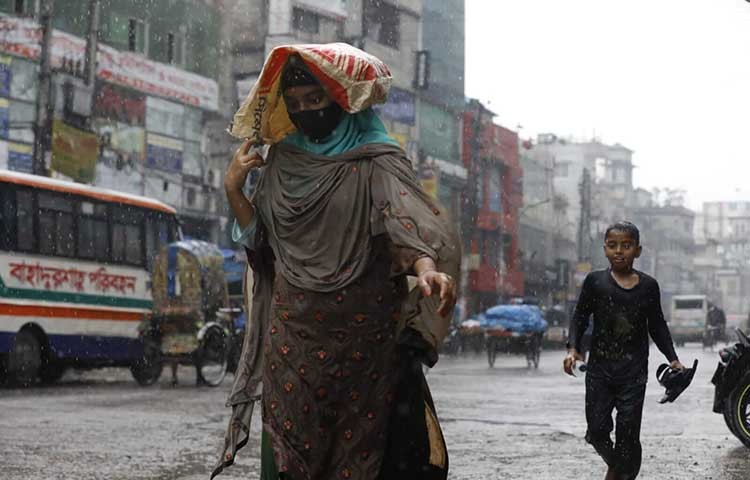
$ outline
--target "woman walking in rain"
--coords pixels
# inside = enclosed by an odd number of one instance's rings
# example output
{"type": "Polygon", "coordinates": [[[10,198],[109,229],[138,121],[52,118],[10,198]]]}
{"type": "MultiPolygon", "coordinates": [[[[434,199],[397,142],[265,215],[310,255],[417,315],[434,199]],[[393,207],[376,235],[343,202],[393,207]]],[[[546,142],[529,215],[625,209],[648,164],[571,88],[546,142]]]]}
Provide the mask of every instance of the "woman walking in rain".
{"type": "Polygon", "coordinates": [[[446,479],[448,462],[445,446],[420,365],[437,361],[436,348],[446,331],[455,302],[460,244],[447,214],[421,190],[408,159],[369,106],[384,99],[383,78],[391,80],[387,68],[379,60],[346,44],[280,47],[271,54],[244,110],[255,129],[234,155],[225,180],[228,200],[237,220],[232,238],[246,247],[254,278],[252,311],[241,362],[230,399],[233,411],[222,457],[214,475],[233,462],[236,451],[246,443],[254,401],[259,399],[262,407],[261,478],[307,480],[350,479],[446,479]],[[252,199],[241,193],[249,172],[263,167],[252,199]],[[271,145],[265,160],[250,147],[260,139],[271,145]],[[417,287],[409,293],[406,275],[418,277],[417,287]]]}

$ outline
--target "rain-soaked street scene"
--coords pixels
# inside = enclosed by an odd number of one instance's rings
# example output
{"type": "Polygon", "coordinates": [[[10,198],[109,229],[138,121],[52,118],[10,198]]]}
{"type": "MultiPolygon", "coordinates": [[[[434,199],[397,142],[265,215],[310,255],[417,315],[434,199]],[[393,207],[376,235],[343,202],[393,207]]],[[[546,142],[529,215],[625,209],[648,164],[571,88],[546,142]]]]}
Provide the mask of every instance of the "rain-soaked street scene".
{"type": "MultiPolygon", "coordinates": [[[[180,384],[174,388],[166,378],[145,390],[135,385],[127,372],[111,369],[81,374],[69,371],[57,386],[31,390],[14,389],[3,393],[3,433],[0,444],[4,457],[4,478],[43,479],[70,478],[205,480],[216,460],[214,447],[224,434],[226,413],[222,407],[231,378],[218,389],[195,389],[195,375],[188,367],[179,370],[180,384]]],[[[449,478],[458,480],[481,479],[560,479],[561,472],[576,471],[579,479],[600,478],[600,460],[583,438],[583,378],[561,378],[560,351],[544,351],[538,370],[528,369],[524,358],[502,355],[490,369],[485,355],[470,353],[445,357],[427,375],[447,441],[451,464],[449,478]]],[[[645,459],[641,477],[651,479],[715,479],[738,480],[747,478],[747,449],[728,431],[722,417],[711,412],[714,386],[710,384],[715,352],[703,352],[699,345],[689,345],[682,355],[697,358],[708,367],[697,374],[689,394],[677,405],[658,405],[662,391],[652,381],[646,397],[642,438],[645,459]]],[[[246,455],[239,455],[237,463],[219,476],[232,480],[259,478],[259,418],[254,420],[246,455]]]]}
{"type": "Polygon", "coordinates": [[[0,0],[0,479],[280,480],[669,479],[750,480],[750,194],[745,119],[750,106],[750,0],[578,0],[0,0]]]}

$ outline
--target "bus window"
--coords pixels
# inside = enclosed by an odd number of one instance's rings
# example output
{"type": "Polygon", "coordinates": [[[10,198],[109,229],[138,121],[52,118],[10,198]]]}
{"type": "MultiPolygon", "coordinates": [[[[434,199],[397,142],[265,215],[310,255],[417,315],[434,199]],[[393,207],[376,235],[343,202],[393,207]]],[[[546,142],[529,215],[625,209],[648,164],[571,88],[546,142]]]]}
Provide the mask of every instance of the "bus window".
{"type": "Polygon", "coordinates": [[[72,199],[66,196],[51,193],[39,192],[38,196],[39,226],[41,234],[39,238],[39,253],[46,255],[54,255],[70,257],[74,256],[75,248],[73,205],[72,199]]]}
{"type": "Polygon", "coordinates": [[[154,213],[147,218],[146,227],[146,256],[147,268],[151,271],[152,264],[161,247],[178,239],[176,229],[171,227],[176,224],[172,218],[167,217],[160,213],[154,213]]]}
{"type": "Polygon", "coordinates": [[[160,245],[158,235],[158,224],[156,218],[148,218],[146,224],[146,261],[147,269],[151,271],[155,257],[158,253],[159,245],[160,245]]]}
{"type": "Polygon", "coordinates": [[[83,259],[107,261],[109,256],[108,227],[106,213],[106,206],[88,201],[84,200],[81,204],[80,214],[78,218],[78,257],[83,259]]]}
{"type": "Polygon", "coordinates": [[[15,250],[15,218],[16,220],[15,190],[4,184],[0,191],[0,250],[15,250]]]}
{"type": "Polygon", "coordinates": [[[34,222],[35,216],[34,212],[33,191],[29,190],[22,190],[20,189],[16,191],[16,204],[17,218],[16,229],[17,239],[16,246],[17,250],[32,252],[36,249],[36,237],[34,233],[34,222]]]}
{"type": "Polygon", "coordinates": [[[684,309],[687,310],[692,310],[697,309],[699,310],[703,308],[703,299],[675,299],[674,304],[674,308],[680,310],[684,309]]]}
{"type": "Polygon", "coordinates": [[[112,220],[112,257],[114,262],[143,266],[144,264],[144,244],[142,232],[144,221],[144,212],[138,208],[122,206],[114,206],[112,220]]]}

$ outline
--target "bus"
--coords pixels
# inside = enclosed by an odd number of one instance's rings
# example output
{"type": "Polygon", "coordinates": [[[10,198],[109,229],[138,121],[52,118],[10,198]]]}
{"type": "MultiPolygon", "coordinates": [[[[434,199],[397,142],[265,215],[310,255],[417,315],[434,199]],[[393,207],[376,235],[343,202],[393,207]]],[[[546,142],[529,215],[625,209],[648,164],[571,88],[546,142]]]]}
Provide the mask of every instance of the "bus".
{"type": "Polygon", "coordinates": [[[706,295],[674,295],[671,300],[671,305],[669,325],[670,331],[674,341],[678,346],[682,346],[687,342],[698,342],[702,341],[706,327],[708,312],[708,299],[706,295]]]}
{"type": "Polygon", "coordinates": [[[0,378],[24,385],[57,381],[68,367],[89,368],[108,366],[130,367],[134,377],[150,375],[139,331],[142,321],[152,310],[151,279],[150,272],[154,257],[162,245],[182,238],[175,210],[163,203],[147,198],[49,178],[4,170],[0,170],[0,378]]]}

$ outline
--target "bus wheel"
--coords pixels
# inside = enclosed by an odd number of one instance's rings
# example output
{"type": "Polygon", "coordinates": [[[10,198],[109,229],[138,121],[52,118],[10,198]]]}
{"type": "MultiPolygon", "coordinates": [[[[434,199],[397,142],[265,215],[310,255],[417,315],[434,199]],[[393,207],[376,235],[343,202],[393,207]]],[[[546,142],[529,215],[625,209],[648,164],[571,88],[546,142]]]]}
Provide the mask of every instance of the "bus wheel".
{"type": "Polygon", "coordinates": [[[40,371],[40,378],[42,383],[48,384],[53,383],[57,381],[62,377],[66,370],[65,366],[59,363],[53,361],[51,362],[44,362],[46,363],[40,371]]]}
{"type": "Polygon", "coordinates": [[[8,375],[10,380],[22,386],[28,386],[34,383],[38,377],[42,366],[42,349],[40,341],[32,331],[28,330],[21,330],[15,337],[8,358],[8,375]]]}
{"type": "Polygon", "coordinates": [[[153,384],[160,378],[163,368],[163,362],[161,354],[161,347],[159,342],[153,338],[146,338],[143,342],[143,353],[142,357],[137,359],[130,367],[131,373],[140,386],[148,386],[153,384]]]}

